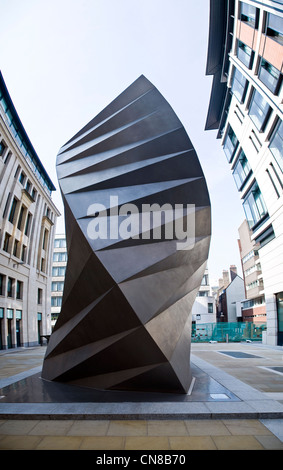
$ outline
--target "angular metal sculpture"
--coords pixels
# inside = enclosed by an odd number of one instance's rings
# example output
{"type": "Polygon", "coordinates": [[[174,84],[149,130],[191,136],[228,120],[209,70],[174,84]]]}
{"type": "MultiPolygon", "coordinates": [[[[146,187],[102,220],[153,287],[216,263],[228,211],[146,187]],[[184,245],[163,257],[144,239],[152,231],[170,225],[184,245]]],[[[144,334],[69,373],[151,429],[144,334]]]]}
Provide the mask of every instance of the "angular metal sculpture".
{"type": "Polygon", "coordinates": [[[184,127],[160,92],[142,75],[96,117],[62,147],[57,157],[57,172],[64,204],[68,257],[62,308],[48,345],[42,371],[42,378],[99,389],[106,389],[187,393],[191,382],[190,358],[191,310],[203,276],[208,256],[211,228],[209,196],[204,176],[195,151],[184,127]],[[170,226],[165,212],[157,224],[160,229],[158,238],[153,236],[154,223],[150,218],[150,227],[132,232],[140,225],[142,208],[155,204],[162,208],[193,205],[193,214],[182,210],[181,222],[195,221],[194,245],[187,249],[176,245],[180,240],[175,234],[169,239],[164,230],[170,226]],[[140,213],[129,224],[128,213],[135,206],[140,213]],[[118,228],[124,223],[130,234],[127,239],[118,228]]]}

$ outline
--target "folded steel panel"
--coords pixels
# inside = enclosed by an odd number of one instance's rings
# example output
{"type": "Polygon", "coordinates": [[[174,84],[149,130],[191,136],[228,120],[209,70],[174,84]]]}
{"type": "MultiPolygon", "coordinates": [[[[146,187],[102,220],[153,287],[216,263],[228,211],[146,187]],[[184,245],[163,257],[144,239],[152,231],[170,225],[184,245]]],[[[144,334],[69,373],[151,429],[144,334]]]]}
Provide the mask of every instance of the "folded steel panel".
{"type": "Polygon", "coordinates": [[[141,76],[61,148],[57,158],[57,172],[65,209],[65,219],[68,255],[62,309],[48,344],[41,378],[100,389],[111,389],[187,393],[191,382],[190,358],[191,328],[191,309],[202,280],[207,261],[211,234],[211,214],[209,196],[204,176],[195,150],[183,126],[170,106],[160,93],[145,77],[141,76]],[[174,232],[171,238],[166,231],[179,218],[185,225],[194,222],[194,238],[189,248],[179,244],[181,239],[174,232]],[[160,207],[160,219],[149,218],[149,226],[142,225],[144,207],[153,207],[160,207]],[[186,208],[168,221],[166,209],[177,206],[186,208]],[[136,207],[138,214],[131,212],[136,207]],[[124,223],[124,232],[119,231],[124,223]]]}

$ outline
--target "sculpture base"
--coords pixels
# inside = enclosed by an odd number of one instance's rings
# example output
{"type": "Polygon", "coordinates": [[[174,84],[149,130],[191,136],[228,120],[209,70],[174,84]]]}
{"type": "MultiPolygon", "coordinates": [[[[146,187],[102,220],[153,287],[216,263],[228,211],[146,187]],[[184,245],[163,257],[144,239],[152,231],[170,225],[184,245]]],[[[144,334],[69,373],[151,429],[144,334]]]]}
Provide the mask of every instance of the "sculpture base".
{"type": "MultiPolygon", "coordinates": [[[[40,372],[1,389],[0,388],[1,403],[30,404],[46,404],[61,405],[61,411],[64,411],[64,405],[75,404],[93,404],[98,403],[102,412],[103,404],[122,404],[131,403],[136,406],[136,411],[138,411],[139,404],[153,403],[158,404],[183,404],[189,402],[206,402],[210,401],[215,402],[211,395],[217,395],[222,396],[225,394],[230,401],[240,401],[236,396],[196,366],[192,365],[193,379],[189,393],[185,394],[173,393],[122,391],[105,391],[71,385],[42,379],[40,372]]],[[[75,413],[80,409],[75,406],[72,411],[75,413]]],[[[116,413],[121,412],[119,406],[116,413]]],[[[112,412],[115,414],[115,405],[112,412]]]]}

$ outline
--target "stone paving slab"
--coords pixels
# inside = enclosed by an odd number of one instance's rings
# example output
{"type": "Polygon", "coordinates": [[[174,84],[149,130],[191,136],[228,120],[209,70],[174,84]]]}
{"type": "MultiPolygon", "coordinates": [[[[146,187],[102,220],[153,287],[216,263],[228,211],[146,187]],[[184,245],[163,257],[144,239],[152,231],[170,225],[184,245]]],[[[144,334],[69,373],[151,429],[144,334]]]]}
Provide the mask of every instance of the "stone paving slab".
{"type": "Polygon", "coordinates": [[[276,435],[275,423],[279,423],[279,420],[270,420],[274,429],[269,430],[265,420],[260,421],[251,419],[197,420],[173,420],[164,422],[163,420],[115,420],[111,421],[77,420],[0,420],[0,450],[19,449],[53,450],[57,449],[84,450],[136,450],[175,450],[186,451],[199,449],[206,450],[212,449],[217,450],[227,449],[236,450],[283,450],[283,442],[276,435]]]}
{"type": "MultiPolygon", "coordinates": [[[[100,403],[81,401],[64,403],[52,402],[23,402],[5,403],[0,401],[0,449],[73,449],[124,450],[128,449],[181,450],[213,449],[252,450],[283,450],[283,425],[282,402],[283,386],[282,376],[259,368],[282,364],[283,348],[267,348],[263,345],[245,345],[241,344],[217,345],[192,345],[192,363],[208,376],[214,387],[212,391],[227,397],[219,400],[207,399],[208,393],[199,394],[195,393],[206,385],[205,380],[197,386],[197,378],[190,401],[150,402],[100,403]],[[229,350],[249,351],[256,355],[262,355],[261,359],[230,358],[217,352],[224,349],[229,350]]],[[[0,388],[19,383],[38,373],[41,369],[40,365],[44,350],[39,348],[30,352],[26,350],[15,352],[0,352],[0,377],[0,388]],[[14,370],[11,366],[7,377],[4,360],[8,359],[12,364],[12,357],[14,370]],[[32,354],[32,360],[28,360],[29,354],[32,354]]]]}
{"type": "MultiPolygon", "coordinates": [[[[283,418],[283,405],[277,401],[256,389],[192,354],[191,360],[192,364],[201,370],[207,376],[208,380],[212,378],[229,392],[236,396],[237,402],[222,393],[227,398],[222,399],[205,401],[198,401],[198,394],[194,401],[171,401],[149,402],[145,401],[105,402],[72,402],[66,403],[62,402],[36,403],[28,402],[4,403],[0,398],[0,419],[96,419],[100,420],[115,419],[133,420],[148,419],[215,419],[232,418],[279,419],[283,418]]],[[[23,374],[17,374],[6,381],[2,379],[1,383],[10,384],[19,382],[19,378],[24,381],[23,374]]],[[[34,368],[24,373],[25,378],[35,374],[33,373],[38,369],[34,368]]],[[[0,394],[5,392],[5,387],[0,394]]],[[[129,393],[125,396],[129,399],[129,393]]]]}

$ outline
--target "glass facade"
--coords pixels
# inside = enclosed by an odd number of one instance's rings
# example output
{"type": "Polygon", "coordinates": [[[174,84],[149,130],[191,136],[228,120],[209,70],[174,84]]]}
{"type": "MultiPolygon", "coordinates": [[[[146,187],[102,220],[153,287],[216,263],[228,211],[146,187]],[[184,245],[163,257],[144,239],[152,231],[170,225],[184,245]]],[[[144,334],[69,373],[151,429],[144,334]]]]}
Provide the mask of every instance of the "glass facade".
{"type": "Polygon", "coordinates": [[[280,120],[277,125],[273,133],[273,134],[269,147],[282,172],[283,172],[283,121],[280,120]]]}
{"type": "Polygon", "coordinates": [[[253,93],[249,109],[249,115],[258,130],[263,130],[265,126],[270,110],[271,109],[269,105],[260,93],[255,89],[253,93]]]}
{"type": "Polygon", "coordinates": [[[207,323],[203,323],[200,325],[201,329],[199,330],[197,326],[192,328],[192,342],[210,342],[208,341],[226,342],[228,337],[228,342],[237,342],[250,340],[262,342],[262,331],[266,331],[266,324],[264,320],[263,323],[241,322],[227,322],[207,323]]]}
{"type": "Polygon", "coordinates": [[[253,57],[254,55],[252,49],[240,41],[238,41],[237,54],[238,59],[248,68],[251,68],[252,66],[253,57]]]}
{"type": "Polygon", "coordinates": [[[243,2],[241,2],[240,5],[240,17],[241,21],[248,23],[249,25],[253,27],[257,27],[257,10],[255,7],[243,2]]]}
{"type": "Polygon", "coordinates": [[[283,44],[283,18],[278,16],[271,13],[268,13],[267,18],[267,27],[266,34],[281,44],[283,44]]]}
{"type": "Polygon", "coordinates": [[[238,146],[238,140],[231,126],[230,125],[224,142],[224,144],[223,149],[225,154],[228,161],[229,162],[230,162],[233,156],[235,151],[238,146]]]}
{"type": "Polygon", "coordinates": [[[238,191],[239,190],[248,176],[250,173],[251,175],[251,169],[249,163],[243,150],[241,150],[239,154],[239,155],[238,159],[234,168],[233,175],[238,191]]]}
{"type": "Polygon", "coordinates": [[[259,188],[257,182],[255,182],[245,198],[243,205],[246,216],[246,218],[250,228],[252,228],[256,224],[267,214],[267,210],[261,193],[259,188]]]}
{"type": "Polygon", "coordinates": [[[233,81],[231,90],[232,92],[241,103],[244,101],[246,89],[247,89],[247,85],[248,81],[247,80],[237,68],[235,68],[234,71],[233,81]]]}
{"type": "Polygon", "coordinates": [[[279,70],[277,69],[264,59],[262,58],[260,62],[260,64],[258,76],[261,82],[265,84],[269,90],[271,90],[274,94],[278,94],[282,79],[282,75],[281,75],[279,70]]]}

